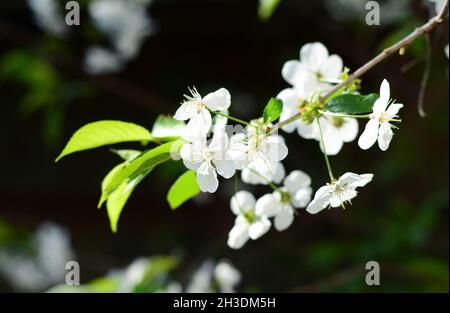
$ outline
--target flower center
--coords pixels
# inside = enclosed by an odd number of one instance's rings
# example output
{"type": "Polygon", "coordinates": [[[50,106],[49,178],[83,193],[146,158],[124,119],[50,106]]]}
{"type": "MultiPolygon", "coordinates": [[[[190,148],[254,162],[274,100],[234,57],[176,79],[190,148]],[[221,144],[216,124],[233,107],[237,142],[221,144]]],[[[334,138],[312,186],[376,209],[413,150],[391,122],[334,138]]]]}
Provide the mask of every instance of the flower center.
{"type": "Polygon", "coordinates": [[[290,193],[285,191],[282,191],[280,192],[281,196],[281,202],[284,203],[290,203],[292,197],[290,193]]]}
{"type": "Polygon", "coordinates": [[[202,160],[204,160],[206,162],[211,163],[213,159],[214,155],[214,154],[211,150],[206,147],[202,149],[201,156],[202,160]]]}
{"type": "Polygon", "coordinates": [[[298,111],[302,113],[304,111],[304,107],[305,107],[307,103],[306,99],[302,98],[297,98],[297,103],[296,107],[298,111]]]}
{"type": "Polygon", "coordinates": [[[335,116],[331,117],[331,121],[332,125],[336,128],[340,128],[345,124],[345,120],[341,117],[333,117],[335,116]]]}
{"type": "Polygon", "coordinates": [[[243,214],[244,217],[250,224],[253,223],[256,218],[256,215],[254,211],[252,210],[246,210],[243,214]]]}
{"type": "Polygon", "coordinates": [[[201,111],[206,107],[204,103],[200,100],[195,100],[193,104],[194,108],[197,113],[201,111]]]}
{"type": "Polygon", "coordinates": [[[387,116],[386,112],[382,112],[380,116],[379,117],[379,122],[382,123],[389,122],[391,119],[387,116]]]}

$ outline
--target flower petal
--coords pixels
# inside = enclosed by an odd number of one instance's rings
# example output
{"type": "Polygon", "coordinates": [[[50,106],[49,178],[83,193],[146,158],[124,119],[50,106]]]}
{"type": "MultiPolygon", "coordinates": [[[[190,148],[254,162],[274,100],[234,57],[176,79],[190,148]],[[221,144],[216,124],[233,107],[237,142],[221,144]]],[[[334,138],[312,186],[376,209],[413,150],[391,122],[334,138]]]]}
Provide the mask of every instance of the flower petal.
{"type": "Polygon", "coordinates": [[[307,212],[311,214],[315,214],[321,211],[327,207],[329,205],[332,195],[331,193],[334,187],[326,185],[328,186],[323,186],[317,190],[314,198],[310,203],[306,209],[307,212]]]}
{"type": "MultiPolygon", "coordinates": [[[[277,98],[283,101],[283,107],[282,112],[280,116],[280,122],[283,122],[297,113],[297,94],[293,88],[288,88],[281,91],[276,97],[277,98]]],[[[284,132],[292,133],[296,127],[296,123],[290,123],[282,128],[284,132]]]]}
{"type": "Polygon", "coordinates": [[[272,180],[272,182],[276,183],[277,184],[281,183],[285,176],[285,169],[282,163],[280,162],[278,162],[276,166],[275,174],[272,180]]]}
{"type": "Polygon", "coordinates": [[[359,129],[359,125],[357,119],[355,118],[344,118],[344,124],[339,128],[339,132],[341,139],[345,142],[351,142],[355,140],[358,134],[359,129]]]}
{"type": "Polygon", "coordinates": [[[239,133],[232,136],[231,136],[228,149],[228,154],[231,158],[235,164],[236,169],[242,169],[245,165],[247,162],[247,153],[248,149],[246,143],[245,145],[246,135],[243,133],[239,133]]]}
{"type": "Polygon", "coordinates": [[[209,94],[203,98],[203,103],[210,109],[214,111],[220,111],[225,110],[229,108],[231,104],[231,96],[228,90],[224,88],[222,88],[218,90],[209,94]]]}
{"type": "Polygon", "coordinates": [[[361,174],[361,175],[349,172],[348,172],[344,174],[339,178],[339,183],[350,186],[348,187],[354,189],[358,187],[362,187],[364,186],[372,180],[373,176],[373,174],[361,174]]]}
{"type": "Polygon", "coordinates": [[[235,249],[239,249],[249,240],[249,236],[248,231],[249,225],[244,223],[236,223],[229,233],[227,243],[230,248],[235,249]]]}
{"type": "Polygon", "coordinates": [[[397,103],[393,103],[387,108],[386,113],[387,114],[389,118],[395,118],[393,117],[397,116],[398,112],[402,107],[403,109],[403,104],[397,103]]]}
{"type": "Polygon", "coordinates": [[[254,197],[250,192],[246,191],[239,191],[231,198],[230,202],[230,206],[232,211],[235,215],[239,215],[248,211],[252,211],[255,209],[255,205],[256,201],[254,197]]]}
{"type": "Polygon", "coordinates": [[[384,79],[380,87],[380,96],[375,102],[373,106],[373,113],[378,116],[385,111],[389,102],[390,98],[390,86],[387,80],[385,79],[384,79]]]}
{"type": "Polygon", "coordinates": [[[196,149],[194,145],[189,143],[185,143],[187,144],[183,144],[180,150],[180,155],[183,160],[184,165],[189,169],[196,170],[198,169],[201,164],[200,159],[200,157],[198,149],[196,149]]]}
{"type": "Polygon", "coordinates": [[[187,101],[183,103],[182,103],[180,107],[177,110],[174,116],[174,119],[181,120],[186,120],[190,118],[191,118],[194,113],[194,109],[191,103],[187,101]]]}
{"type": "Polygon", "coordinates": [[[358,143],[359,147],[364,150],[368,149],[377,141],[379,125],[378,121],[374,119],[370,119],[368,123],[366,124],[364,132],[363,132],[359,138],[358,143]]]}
{"type": "Polygon", "coordinates": [[[306,70],[303,64],[297,60],[291,60],[286,62],[283,66],[282,71],[282,77],[290,84],[294,86],[297,84],[300,78],[302,72],[306,70]]]}
{"type": "Polygon", "coordinates": [[[216,172],[215,170],[210,173],[205,175],[198,172],[197,173],[197,181],[202,192],[206,192],[213,193],[217,191],[219,182],[218,181],[216,172]]]}
{"type": "Polygon", "coordinates": [[[276,196],[275,194],[271,193],[270,194],[266,194],[261,197],[256,201],[255,210],[256,215],[261,216],[273,217],[274,216],[279,213],[282,207],[282,204],[276,196]]]}
{"type": "Polygon", "coordinates": [[[235,173],[235,166],[234,162],[230,159],[228,159],[223,160],[213,160],[216,169],[218,174],[227,179],[231,178],[235,173]]]}
{"type": "Polygon", "coordinates": [[[291,201],[294,207],[297,208],[304,208],[310,203],[312,194],[312,188],[310,187],[304,187],[298,191],[294,194],[293,195],[291,201]]]}
{"type": "Polygon", "coordinates": [[[271,227],[271,223],[268,219],[263,217],[250,225],[248,232],[249,237],[253,240],[255,240],[259,238],[265,234],[270,228],[271,227]]]}
{"type": "Polygon", "coordinates": [[[187,124],[185,129],[186,135],[182,137],[187,136],[187,139],[198,137],[199,133],[204,136],[208,133],[211,127],[212,123],[211,115],[209,111],[205,109],[203,109],[194,113],[191,118],[187,124]]]}
{"type": "Polygon", "coordinates": [[[387,150],[389,146],[393,136],[393,132],[391,126],[388,122],[385,122],[380,125],[379,133],[378,138],[378,144],[380,148],[383,152],[387,150]]]}
{"type": "MultiPolygon", "coordinates": [[[[331,125],[328,125],[325,129],[323,137],[324,145],[325,143],[325,148],[327,155],[336,155],[339,153],[343,146],[343,141],[340,135],[340,133],[339,129],[331,125]]],[[[323,146],[321,143],[320,147],[323,153],[324,150],[323,146]]]]}
{"type": "Polygon", "coordinates": [[[215,133],[209,145],[209,149],[213,154],[214,152],[214,157],[218,159],[225,159],[225,152],[227,151],[229,142],[228,136],[224,129],[221,130],[215,133]]]}
{"type": "Polygon", "coordinates": [[[304,45],[301,49],[300,54],[300,58],[301,62],[305,64],[310,71],[314,72],[318,72],[320,68],[322,63],[325,62],[329,55],[327,48],[323,44],[319,42],[315,42],[313,43],[309,43],[304,45]]]}
{"type": "Polygon", "coordinates": [[[275,216],[274,221],[274,226],[276,230],[281,231],[286,230],[292,223],[294,219],[294,217],[293,208],[289,205],[284,205],[280,213],[275,216]]]}
{"type": "Polygon", "coordinates": [[[297,131],[299,135],[303,138],[308,139],[314,139],[318,140],[320,138],[320,134],[318,128],[317,123],[315,120],[311,123],[310,124],[306,124],[301,120],[298,121],[297,131]]]}
{"type": "Polygon", "coordinates": [[[342,58],[335,54],[330,56],[320,65],[320,69],[319,71],[325,78],[330,79],[338,79],[343,70],[343,63],[342,58]]]}
{"type": "Polygon", "coordinates": [[[282,137],[278,135],[272,135],[265,138],[261,143],[261,151],[268,160],[272,162],[282,161],[288,154],[288,149],[282,137]]]}
{"type": "Polygon", "coordinates": [[[302,189],[302,188],[310,186],[311,182],[311,179],[309,175],[308,175],[304,172],[300,170],[294,170],[285,178],[283,183],[284,185],[291,194],[295,194],[298,190],[302,189]]]}

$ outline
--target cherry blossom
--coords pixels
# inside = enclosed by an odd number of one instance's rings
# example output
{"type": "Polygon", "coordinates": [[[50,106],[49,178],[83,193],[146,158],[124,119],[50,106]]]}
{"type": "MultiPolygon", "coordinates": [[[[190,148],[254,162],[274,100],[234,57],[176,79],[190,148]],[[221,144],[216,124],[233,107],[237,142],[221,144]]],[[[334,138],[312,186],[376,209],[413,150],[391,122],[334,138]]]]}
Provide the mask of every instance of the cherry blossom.
{"type": "Polygon", "coordinates": [[[328,207],[337,207],[341,206],[345,207],[346,202],[351,202],[352,199],[356,197],[357,193],[356,188],[364,186],[372,180],[374,174],[356,174],[349,172],[347,172],[338,179],[318,189],[313,199],[306,209],[307,213],[315,214],[323,210],[328,207]]]}
{"type": "Polygon", "coordinates": [[[209,145],[205,137],[200,134],[194,139],[191,142],[183,144],[180,151],[180,154],[186,167],[196,171],[197,177],[197,181],[202,192],[215,193],[219,185],[217,174],[227,179],[232,177],[235,172],[235,166],[227,152],[229,139],[227,134],[225,132],[215,133],[209,145]]]}
{"type": "MultiPolygon", "coordinates": [[[[356,119],[347,117],[328,116],[324,118],[326,120],[321,119],[321,125],[323,133],[325,148],[327,155],[336,155],[340,152],[342,148],[344,143],[353,142],[351,141],[355,140],[358,134],[358,123],[356,119]]],[[[321,146],[322,151],[324,151],[322,144],[321,146]]]]}
{"type": "Polygon", "coordinates": [[[398,117],[397,113],[403,106],[403,105],[390,100],[390,87],[388,82],[385,78],[382,83],[380,89],[380,96],[373,105],[373,112],[370,116],[370,120],[366,125],[364,132],[360,136],[358,143],[361,149],[367,150],[378,140],[378,145],[382,151],[386,151],[388,148],[393,136],[392,128],[395,127],[390,122],[399,120],[395,119],[398,117]]]}
{"type": "Polygon", "coordinates": [[[185,95],[186,100],[182,103],[180,107],[176,112],[174,118],[178,120],[190,120],[186,126],[186,131],[187,137],[197,133],[200,128],[202,134],[205,135],[209,132],[212,124],[212,120],[210,111],[218,111],[227,110],[231,104],[231,96],[227,89],[222,88],[203,97],[199,94],[195,88],[191,89],[190,88],[191,96],[185,95]]]}
{"type": "Polygon", "coordinates": [[[339,77],[343,69],[343,61],[337,54],[330,55],[326,47],[320,42],[306,43],[300,50],[300,60],[292,60],[285,63],[282,69],[282,76],[288,83],[297,88],[298,86],[307,83],[315,85],[315,91],[320,92],[329,89],[332,83],[340,82],[339,77]]]}
{"type": "MultiPolygon", "coordinates": [[[[266,126],[261,125],[261,121],[256,120],[251,122],[251,125],[246,128],[244,133],[239,133],[232,136],[230,140],[230,147],[228,151],[232,159],[235,163],[236,168],[242,170],[247,169],[244,176],[248,177],[248,171],[252,172],[263,180],[268,181],[276,180],[277,168],[279,169],[279,162],[286,158],[288,153],[288,149],[283,138],[279,135],[271,135],[267,133],[266,126]]],[[[254,177],[247,180],[252,181],[254,177]]]]}
{"type": "Polygon", "coordinates": [[[230,205],[232,211],[236,216],[235,223],[229,234],[227,243],[230,248],[235,249],[240,249],[249,239],[256,240],[265,234],[271,228],[271,223],[267,216],[256,213],[255,210],[256,201],[253,195],[247,191],[239,191],[231,198],[230,205]]]}
{"type": "Polygon", "coordinates": [[[278,231],[282,231],[288,228],[292,224],[294,217],[294,208],[305,208],[311,200],[312,190],[310,186],[311,182],[311,178],[305,173],[299,170],[297,170],[290,173],[284,180],[283,187],[269,194],[267,194],[258,199],[256,203],[256,214],[270,217],[274,217],[274,226],[278,231]]]}

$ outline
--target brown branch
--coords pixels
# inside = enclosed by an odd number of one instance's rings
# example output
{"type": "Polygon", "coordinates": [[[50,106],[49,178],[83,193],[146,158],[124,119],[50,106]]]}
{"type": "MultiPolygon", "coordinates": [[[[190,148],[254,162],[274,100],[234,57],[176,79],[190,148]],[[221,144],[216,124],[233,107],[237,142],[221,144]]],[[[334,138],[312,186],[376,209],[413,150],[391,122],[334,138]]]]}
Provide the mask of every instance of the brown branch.
{"type": "MultiPolygon", "coordinates": [[[[412,44],[417,38],[432,31],[444,21],[448,16],[449,0],[445,0],[443,7],[439,13],[422,26],[417,28],[410,34],[391,46],[385,49],[379,54],[362,66],[348,77],[346,80],[338,84],[321,96],[321,101],[323,101],[336,92],[364,74],[377,65],[396,52],[406,48],[412,44]]],[[[299,112],[288,119],[275,125],[271,130],[272,133],[284,126],[298,119],[302,114],[299,112]]]]}

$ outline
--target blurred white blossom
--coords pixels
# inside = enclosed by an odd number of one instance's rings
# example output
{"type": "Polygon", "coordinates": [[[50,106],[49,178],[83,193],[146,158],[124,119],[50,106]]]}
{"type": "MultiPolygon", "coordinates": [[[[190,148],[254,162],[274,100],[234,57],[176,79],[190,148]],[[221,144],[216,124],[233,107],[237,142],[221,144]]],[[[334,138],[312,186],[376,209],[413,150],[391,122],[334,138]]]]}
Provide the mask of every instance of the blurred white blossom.
{"type": "Polygon", "coordinates": [[[45,31],[49,33],[54,35],[61,36],[65,34],[67,30],[67,26],[63,17],[59,2],[55,0],[27,0],[28,5],[33,13],[36,24],[45,31]]]}
{"type": "Polygon", "coordinates": [[[11,284],[17,291],[41,291],[52,285],[63,282],[66,274],[66,263],[74,259],[75,255],[71,247],[69,233],[61,227],[51,223],[46,223],[41,225],[33,237],[31,243],[31,247],[35,254],[31,255],[22,251],[11,252],[7,250],[0,250],[0,272],[11,284]]]}
{"type": "Polygon", "coordinates": [[[220,288],[220,292],[224,292],[228,293],[235,292],[235,287],[240,283],[241,279],[241,274],[230,262],[226,261],[220,261],[216,266],[214,272],[214,276],[220,288]]]}
{"type": "Polygon", "coordinates": [[[223,260],[216,263],[212,260],[208,259],[203,262],[200,267],[196,270],[187,286],[186,291],[188,293],[198,293],[223,292],[230,293],[235,292],[235,288],[241,282],[241,273],[228,261],[223,260]]]}
{"type": "Polygon", "coordinates": [[[99,74],[103,74],[116,72],[121,70],[123,66],[122,59],[113,51],[98,46],[94,46],[88,48],[86,52],[85,61],[85,69],[87,73],[94,75],[99,74]]]}
{"type": "Polygon", "coordinates": [[[141,47],[143,40],[154,32],[154,24],[146,12],[147,8],[152,0],[137,0],[133,1],[125,0],[95,0],[89,3],[88,10],[96,26],[109,37],[118,53],[125,59],[131,59],[137,55],[141,47]]]}

